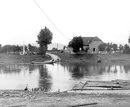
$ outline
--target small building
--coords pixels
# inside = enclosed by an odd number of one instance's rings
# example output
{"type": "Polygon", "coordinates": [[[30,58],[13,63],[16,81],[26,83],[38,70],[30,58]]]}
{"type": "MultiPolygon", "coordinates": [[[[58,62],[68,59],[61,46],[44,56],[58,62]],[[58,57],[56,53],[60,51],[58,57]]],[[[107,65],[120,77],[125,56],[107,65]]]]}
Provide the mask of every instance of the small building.
{"type": "MultiPolygon", "coordinates": [[[[87,52],[88,53],[97,53],[98,51],[98,47],[99,45],[105,43],[103,41],[96,36],[94,37],[82,37],[83,41],[83,51],[87,52]]],[[[73,53],[73,49],[70,47],[66,47],[66,52],[73,53]]]]}
{"type": "Polygon", "coordinates": [[[98,47],[101,44],[105,43],[100,39],[97,36],[96,37],[82,37],[83,40],[83,44],[84,46],[83,47],[85,52],[88,49],[88,51],[89,53],[97,53],[98,52],[98,47]],[[89,48],[89,49],[88,48],[89,48]]]}

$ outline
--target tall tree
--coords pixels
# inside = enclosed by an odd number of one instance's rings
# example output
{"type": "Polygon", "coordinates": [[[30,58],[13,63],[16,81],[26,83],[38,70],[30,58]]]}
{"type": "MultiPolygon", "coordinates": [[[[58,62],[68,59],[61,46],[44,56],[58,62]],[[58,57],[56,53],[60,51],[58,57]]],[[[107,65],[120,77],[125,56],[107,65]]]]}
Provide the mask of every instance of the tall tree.
{"type": "Polygon", "coordinates": [[[37,42],[39,45],[39,54],[41,54],[41,55],[46,53],[48,43],[49,44],[51,44],[53,34],[52,33],[46,26],[43,30],[42,28],[41,31],[39,33],[37,37],[38,37],[38,41],[37,42]]]}
{"type": "Polygon", "coordinates": [[[129,35],[128,42],[130,46],[130,37],[129,35]]]}
{"type": "Polygon", "coordinates": [[[78,53],[81,47],[82,50],[83,48],[83,41],[81,36],[77,37],[73,37],[73,39],[69,42],[69,46],[73,48],[73,52],[74,52],[78,54],[78,53]]]}

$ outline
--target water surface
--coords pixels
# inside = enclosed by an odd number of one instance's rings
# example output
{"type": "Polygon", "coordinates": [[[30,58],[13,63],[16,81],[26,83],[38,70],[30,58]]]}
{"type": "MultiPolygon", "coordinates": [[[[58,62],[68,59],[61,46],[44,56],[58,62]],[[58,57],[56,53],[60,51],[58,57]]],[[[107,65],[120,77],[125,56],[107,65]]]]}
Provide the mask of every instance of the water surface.
{"type": "Polygon", "coordinates": [[[20,90],[25,88],[25,87],[27,83],[29,88],[44,87],[45,91],[56,91],[59,89],[62,91],[66,90],[70,90],[75,84],[81,81],[91,80],[94,81],[109,81],[113,80],[118,79],[130,80],[130,66],[128,65],[119,65],[115,64],[111,65],[93,64],[87,63],[70,63],[66,62],[68,63],[57,63],[53,65],[20,65],[22,64],[18,65],[13,64],[9,65],[5,65],[1,64],[0,67],[0,89],[15,89],[20,90]]]}

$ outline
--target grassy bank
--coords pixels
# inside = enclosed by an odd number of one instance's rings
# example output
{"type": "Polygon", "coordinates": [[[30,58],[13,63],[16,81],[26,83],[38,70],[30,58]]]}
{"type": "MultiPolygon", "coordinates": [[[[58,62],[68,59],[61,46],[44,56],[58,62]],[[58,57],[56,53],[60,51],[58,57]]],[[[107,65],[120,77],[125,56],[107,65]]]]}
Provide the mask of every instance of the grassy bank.
{"type": "MultiPolygon", "coordinates": [[[[52,51],[53,54],[58,55],[61,59],[61,61],[66,62],[90,62],[94,63],[95,62],[96,64],[99,58],[102,62],[107,63],[130,63],[130,55],[128,54],[79,54],[81,55],[66,53],[68,52],[59,53],[61,52],[57,52],[53,53],[52,51]]],[[[48,56],[44,55],[40,56],[42,55],[22,55],[6,54],[0,54],[0,63],[31,63],[32,61],[41,62],[46,60],[50,60],[51,58],[48,56]]]]}
{"type": "Polygon", "coordinates": [[[59,53],[53,53],[57,55],[61,58],[62,61],[66,61],[69,62],[67,61],[72,62],[97,62],[99,58],[102,62],[107,63],[130,63],[130,55],[128,54],[79,54],[81,55],[72,54],[64,52],[63,53],[57,52],[59,53]]]}
{"type": "Polygon", "coordinates": [[[53,53],[57,55],[61,58],[62,61],[72,61],[76,62],[83,61],[96,61],[99,57],[97,55],[91,54],[82,54],[78,55],[76,54],[72,54],[65,52],[61,53],[60,52],[56,53],[53,53]]]}
{"type": "Polygon", "coordinates": [[[36,61],[41,62],[46,60],[50,60],[51,58],[45,55],[41,56],[42,55],[21,55],[7,54],[0,54],[0,63],[31,63],[32,61],[36,61]]]}

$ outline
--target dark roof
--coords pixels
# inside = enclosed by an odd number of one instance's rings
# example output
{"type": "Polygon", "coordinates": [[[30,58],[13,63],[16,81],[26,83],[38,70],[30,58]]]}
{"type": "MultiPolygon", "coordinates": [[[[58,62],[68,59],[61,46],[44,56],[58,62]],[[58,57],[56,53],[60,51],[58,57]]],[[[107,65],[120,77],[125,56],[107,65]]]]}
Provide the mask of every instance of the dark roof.
{"type": "Polygon", "coordinates": [[[82,37],[83,41],[84,46],[85,45],[89,45],[92,41],[103,41],[100,39],[96,36],[97,37],[82,37]]]}

